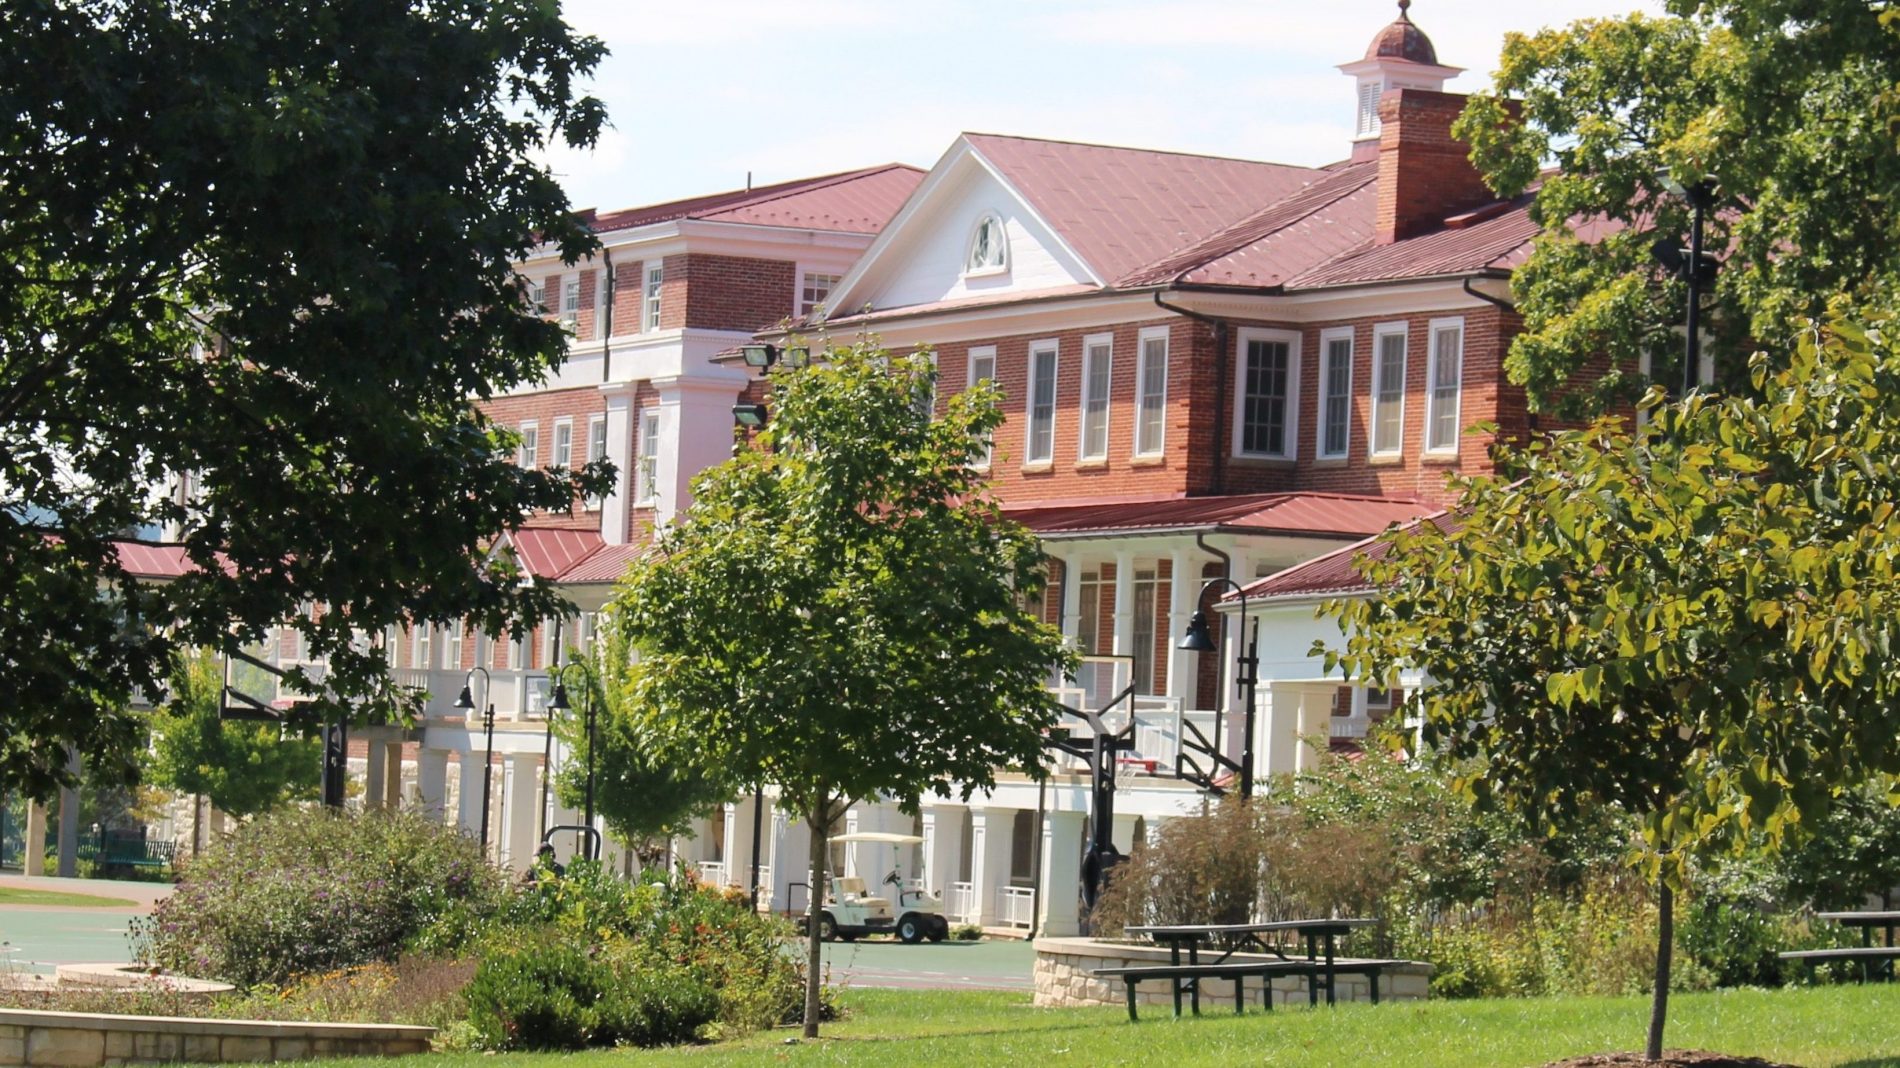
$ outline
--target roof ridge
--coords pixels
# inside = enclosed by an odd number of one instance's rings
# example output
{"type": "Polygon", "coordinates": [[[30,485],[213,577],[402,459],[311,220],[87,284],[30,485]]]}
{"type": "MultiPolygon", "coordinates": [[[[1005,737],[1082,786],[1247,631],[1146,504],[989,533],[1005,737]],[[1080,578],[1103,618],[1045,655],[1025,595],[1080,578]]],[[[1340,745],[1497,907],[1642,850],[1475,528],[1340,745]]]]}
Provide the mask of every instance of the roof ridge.
{"type": "Polygon", "coordinates": [[[648,215],[665,212],[664,217],[649,222],[692,216],[697,212],[715,212],[729,210],[752,203],[763,203],[792,193],[824,188],[842,181],[899,168],[922,171],[914,165],[893,162],[873,166],[800,178],[789,179],[749,189],[731,189],[674,198],[653,203],[621,207],[603,211],[595,208],[595,220],[624,215],[648,215]]]}
{"type": "Polygon", "coordinates": [[[1359,191],[1377,179],[1377,165],[1369,162],[1322,173],[1315,180],[1213,233],[1186,244],[1123,276],[1117,283],[1154,282],[1164,270],[1171,281],[1273,235],[1359,191]],[[1297,204],[1304,209],[1264,229],[1261,223],[1297,204]],[[1175,270],[1177,263],[1187,264],[1175,270]]]}
{"type": "Polygon", "coordinates": [[[1159,155],[1177,156],[1296,170],[1315,171],[1320,169],[1311,166],[1225,155],[1115,144],[1059,138],[965,130],[960,136],[967,138],[980,137],[1094,148],[1159,155]]]}
{"type": "Polygon", "coordinates": [[[850,181],[894,170],[910,170],[921,174],[926,172],[914,165],[898,162],[884,164],[763,187],[753,192],[762,194],[709,209],[710,215],[755,206],[776,200],[832,187],[850,181]],[[795,185],[799,188],[786,188],[795,185]]]}

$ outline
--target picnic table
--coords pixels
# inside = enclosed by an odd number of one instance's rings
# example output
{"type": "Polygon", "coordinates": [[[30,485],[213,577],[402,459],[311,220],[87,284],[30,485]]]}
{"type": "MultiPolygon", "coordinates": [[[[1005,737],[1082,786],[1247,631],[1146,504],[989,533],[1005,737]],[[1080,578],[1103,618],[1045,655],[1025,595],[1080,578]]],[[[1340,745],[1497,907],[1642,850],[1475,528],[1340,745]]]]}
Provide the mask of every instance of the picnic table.
{"type": "MultiPolygon", "coordinates": [[[[1194,1014],[1199,1014],[1199,981],[1207,978],[1230,979],[1235,983],[1236,1013],[1244,1010],[1244,979],[1257,975],[1266,981],[1276,974],[1299,974],[1306,977],[1310,1005],[1318,1006],[1319,986],[1323,980],[1328,1006],[1336,1003],[1335,981],[1339,972],[1369,976],[1373,1002],[1378,1000],[1378,977],[1382,970],[1405,962],[1394,960],[1339,961],[1336,951],[1338,938],[1353,930],[1375,924],[1375,920],[1355,918],[1323,918],[1237,924],[1150,925],[1125,927],[1126,934],[1147,938],[1170,949],[1170,965],[1096,969],[1096,976],[1124,980],[1131,1020],[1136,1019],[1135,984],[1146,979],[1168,979],[1172,984],[1175,1015],[1180,1015],[1182,994],[1188,993],[1194,1014]],[[1234,953],[1244,947],[1258,947],[1276,960],[1229,963],[1234,953]],[[1291,935],[1305,942],[1305,957],[1289,957],[1274,935],[1291,935]],[[1228,943],[1217,957],[1203,963],[1200,951],[1203,943],[1219,939],[1228,943]]],[[[1271,990],[1264,990],[1263,1003],[1271,1009],[1271,990]]]]}
{"type": "Polygon", "coordinates": [[[1861,981],[1866,982],[1870,965],[1884,965],[1889,979],[1893,977],[1893,962],[1900,959],[1900,946],[1896,946],[1895,933],[1900,924],[1900,911],[1865,910],[1817,912],[1817,918],[1861,929],[1862,945],[1857,947],[1791,951],[1778,954],[1782,959],[1799,961],[1809,964],[1831,960],[1855,960],[1861,963],[1861,981]],[[1886,945],[1879,945],[1874,942],[1873,933],[1876,928],[1885,928],[1886,945]]]}

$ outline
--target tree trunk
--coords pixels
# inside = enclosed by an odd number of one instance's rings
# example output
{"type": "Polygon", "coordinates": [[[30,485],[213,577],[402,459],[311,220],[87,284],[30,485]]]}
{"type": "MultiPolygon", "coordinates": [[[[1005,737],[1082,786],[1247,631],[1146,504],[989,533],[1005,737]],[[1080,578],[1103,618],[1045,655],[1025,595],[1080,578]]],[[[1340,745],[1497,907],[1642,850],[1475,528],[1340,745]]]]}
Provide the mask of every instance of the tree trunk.
{"type": "Polygon", "coordinates": [[[1662,1060],[1664,1031],[1671,972],[1673,941],[1673,892],[1665,878],[1659,881],[1658,912],[1658,941],[1651,1015],[1645,1057],[1652,1062],[1662,1060]]]}
{"type": "Polygon", "coordinates": [[[821,1007],[821,952],[820,921],[825,893],[828,857],[830,802],[823,799],[814,810],[806,814],[810,833],[810,865],[807,925],[807,966],[803,1036],[808,1039],[818,1038],[821,1007]]]}
{"type": "Polygon", "coordinates": [[[202,837],[203,794],[193,794],[191,857],[196,858],[199,854],[202,837]]]}

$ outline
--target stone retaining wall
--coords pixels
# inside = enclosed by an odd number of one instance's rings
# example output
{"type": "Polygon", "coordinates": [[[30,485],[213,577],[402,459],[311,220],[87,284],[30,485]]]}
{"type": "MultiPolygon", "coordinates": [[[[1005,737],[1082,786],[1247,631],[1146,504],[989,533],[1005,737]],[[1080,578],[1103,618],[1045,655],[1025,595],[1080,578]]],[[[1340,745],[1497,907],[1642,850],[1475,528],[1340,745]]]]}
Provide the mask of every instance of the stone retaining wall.
{"type": "MultiPolygon", "coordinates": [[[[1169,950],[1149,945],[1112,943],[1079,938],[1040,938],[1035,941],[1034,1002],[1037,1006],[1126,1005],[1125,989],[1121,980],[1096,979],[1091,972],[1100,968],[1169,964],[1169,950]]],[[[1417,961],[1384,970],[1380,982],[1380,1001],[1421,1000],[1427,997],[1432,965],[1417,961]]],[[[1305,976],[1278,976],[1271,980],[1274,1005],[1309,1003],[1305,976]]],[[[1232,980],[1206,980],[1200,998],[1202,1012],[1234,1009],[1232,980]]],[[[1364,975],[1341,975],[1336,978],[1336,1001],[1370,1001],[1370,985],[1364,975]]],[[[1138,1005],[1172,1007],[1172,990],[1166,982],[1150,981],[1137,986],[1138,1005]]],[[[1252,978],[1245,980],[1249,1007],[1260,1005],[1261,979],[1252,978]]],[[[1230,962],[1278,959],[1260,954],[1235,953],[1230,962]]]]}
{"type": "Polygon", "coordinates": [[[105,1068],[128,1064],[261,1062],[349,1056],[388,1056],[428,1052],[433,1028],[412,1026],[230,1020],[0,1009],[0,1066],[31,1066],[35,1068],[105,1068]]]}

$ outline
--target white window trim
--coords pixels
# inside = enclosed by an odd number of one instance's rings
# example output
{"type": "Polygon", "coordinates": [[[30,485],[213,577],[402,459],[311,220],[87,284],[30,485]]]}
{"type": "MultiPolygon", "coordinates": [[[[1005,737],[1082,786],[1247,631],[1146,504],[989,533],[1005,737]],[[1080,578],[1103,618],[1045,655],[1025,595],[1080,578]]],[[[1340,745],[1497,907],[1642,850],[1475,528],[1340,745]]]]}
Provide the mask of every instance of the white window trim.
{"type": "Polygon", "coordinates": [[[1353,365],[1356,361],[1356,341],[1354,327],[1327,328],[1320,333],[1319,340],[1316,407],[1315,456],[1321,459],[1344,459],[1350,455],[1353,393],[1353,365]],[[1347,342],[1345,395],[1346,403],[1345,447],[1337,453],[1326,449],[1326,439],[1330,427],[1327,408],[1330,365],[1329,360],[1331,343],[1342,339],[1347,342]]]}
{"type": "Polygon", "coordinates": [[[825,299],[816,303],[811,314],[817,314],[820,307],[823,311],[816,321],[822,322],[832,314],[832,296],[837,292],[844,275],[838,272],[838,268],[822,266],[814,267],[800,263],[796,265],[792,298],[792,308],[795,315],[809,314],[803,310],[805,283],[808,276],[828,277],[833,281],[826,293],[825,299]]]}
{"type": "MultiPolygon", "coordinates": [[[[601,458],[605,458],[606,417],[603,413],[589,416],[585,463],[592,463],[595,458],[596,443],[602,444],[601,458]]],[[[602,498],[589,496],[584,502],[584,509],[588,511],[598,511],[602,506],[602,498]]]]}
{"type": "Polygon", "coordinates": [[[1264,328],[1243,328],[1237,331],[1233,367],[1234,398],[1233,405],[1232,455],[1237,458],[1284,460],[1298,459],[1300,380],[1302,357],[1302,335],[1298,331],[1264,328]],[[1287,343],[1289,355],[1287,389],[1287,425],[1284,437],[1287,446],[1282,453],[1244,451],[1246,367],[1247,345],[1252,341],[1278,341],[1287,343]]]}
{"type": "Polygon", "coordinates": [[[658,502],[658,453],[653,451],[654,439],[659,438],[660,414],[658,406],[648,406],[641,409],[637,440],[635,444],[635,504],[639,506],[652,506],[658,502]],[[650,455],[653,459],[653,471],[650,477],[647,471],[647,461],[650,455]]]}
{"type": "Polygon", "coordinates": [[[1132,455],[1137,458],[1150,458],[1165,455],[1167,438],[1167,412],[1169,388],[1168,362],[1171,358],[1171,328],[1164,325],[1143,328],[1138,332],[1136,352],[1137,359],[1134,406],[1134,432],[1131,443],[1132,455]],[[1162,415],[1159,433],[1153,447],[1145,450],[1141,446],[1141,427],[1145,385],[1148,367],[1148,341],[1159,338],[1163,343],[1161,390],[1159,400],[1162,415]]]}
{"type": "Polygon", "coordinates": [[[1112,430],[1114,354],[1113,333],[1099,333],[1085,336],[1082,341],[1080,386],[1078,400],[1078,432],[1077,457],[1079,461],[1090,462],[1106,461],[1109,455],[1112,430]],[[1093,367],[1093,350],[1098,346],[1105,346],[1108,379],[1106,394],[1103,398],[1103,439],[1101,451],[1095,455],[1087,451],[1087,423],[1090,385],[1093,367]]]}
{"type": "Polygon", "coordinates": [[[535,470],[540,467],[540,456],[538,423],[532,419],[519,424],[518,429],[519,441],[517,447],[516,465],[535,470]],[[531,461],[528,445],[531,435],[534,442],[534,448],[531,461]]]}
{"type": "Polygon", "coordinates": [[[549,454],[550,465],[565,470],[574,469],[573,456],[573,420],[570,416],[554,419],[551,430],[549,454]],[[567,446],[564,455],[556,456],[563,429],[567,435],[567,446]]]}
{"type": "MultiPolygon", "coordinates": [[[[980,380],[975,371],[977,359],[986,358],[990,361],[990,380],[995,383],[997,374],[997,348],[993,345],[970,347],[966,353],[966,388],[974,388],[980,380]]],[[[994,443],[994,434],[987,443],[982,459],[974,465],[979,470],[988,470],[993,463],[994,443]]]]}
{"type": "Polygon", "coordinates": [[[987,210],[980,214],[970,227],[963,246],[962,271],[960,277],[965,279],[997,276],[1007,274],[1010,269],[1011,261],[1007,227],[1003,214],[999,211],[987,210]],[[999,263],[991,266],[972,267],[969,262],[976,234],[984,222],[990,219],[996,220],[1001,254],[999,263]]]}
{"type": "Polygon", "coordinates": [[[578,336],[578,320],[581,309],[581,279],[580,272],[561,276],[560,303],[559,320],[578,336]],[[571,292],[573,299],[573,305],[570,309],[568,299],[571,292]]]}
{"type": "Polygon", "coordinates": [[[1425,414],[1424,453],[1437,456],[1457,455],[1463,430],[1461,414],[1463,389],[1462,363],[1465,335],[1465,319],[1460,316],[1434,319],[1430,321],[1427,334],[1428,362],[1425,386],[1425,414]],[[1439,359],[1437,337],[1440,330],[1454,328],[1459,331],[1458,359],[1459,363],[1458,389],[1453,402],[1452,421],[1453,426],[1451,443],[1433,446],[1431,440],[1432,430],[1438,414],[1436,396],[1437,368],[1439,359]]]}
{"type": "Polygon", "coordinates": [[[1056,448],[1056,417],[1060,404],[1060,339],[1040,339],[1029,343],[1027,347],[1025,386],[1025,435],[1022,467],[1033,469],[1045,468],[1052,465],[1056,448]],[[1053,353],[1052,390],[1050,413],[1049,454],[1040,458],[1034,455],[1036,392],[1036,373],[1037,357],[1043,353],[1053,353]]]}
{"type": "Polygon", "coordinates": [[[1373,328],[1372,357],[1371,421],[1368,433],[1368,456],[1402,456],[1404,452],[1405,434],[1406,384],[1409,371],[1409,323],[1401,321],[1376,324],[1373,328]],[[1388,449],[1377,449],[1377,432],[1380,414],[1380,397],[1385,384],[1381,377],[1383,365],[1383,338],[1397,336],[1406,340],[1405,353],[1401,363],[1397,405],[1399,410],[1397,445],[1388,449]]]}
{"type": "Polygon", "coordinates": [[[641,290],[640,321],[643,333],[652,333],[659,330],[663,311],[663,287],[665,275],[663,264],[659,265],[649,264],[643,267],[643,280],[641,290]],[[662,288],[655,292],[656,284],[662,288]]]}

